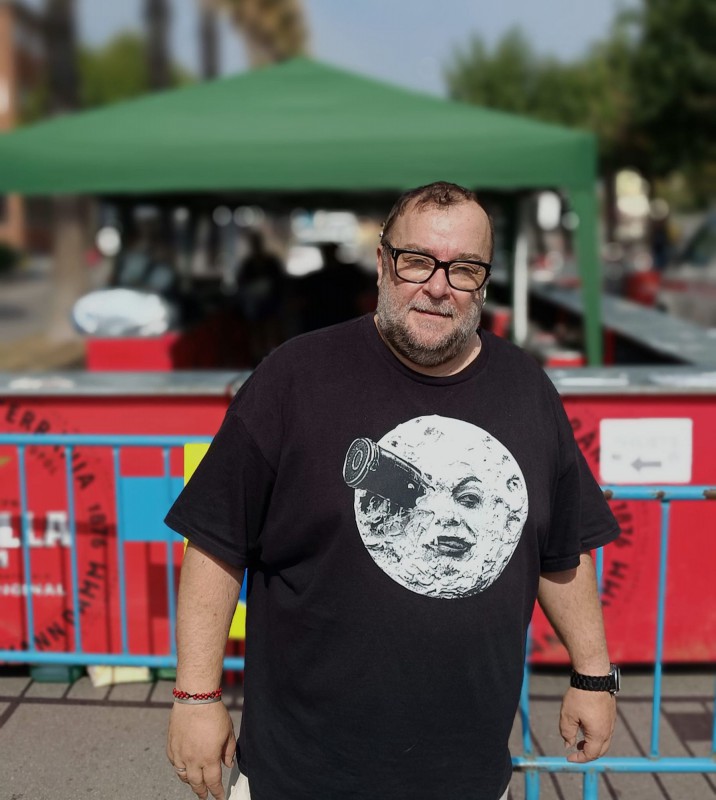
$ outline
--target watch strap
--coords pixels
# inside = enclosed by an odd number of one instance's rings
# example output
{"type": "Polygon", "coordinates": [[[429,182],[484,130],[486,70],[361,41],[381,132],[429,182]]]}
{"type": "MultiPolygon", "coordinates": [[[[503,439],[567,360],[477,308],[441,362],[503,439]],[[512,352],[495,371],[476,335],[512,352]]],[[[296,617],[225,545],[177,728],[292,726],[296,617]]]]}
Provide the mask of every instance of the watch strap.
{"type": "Polygon", "coordinates": [[[606,675],[596,676],[583,675],[572,669],[570,680],[570,685],[575,688],[588,691],[606,691],[615,694],[619,691],[620,683],[619,668],[614,664],[610,664],[610,673],[606,675]]]}

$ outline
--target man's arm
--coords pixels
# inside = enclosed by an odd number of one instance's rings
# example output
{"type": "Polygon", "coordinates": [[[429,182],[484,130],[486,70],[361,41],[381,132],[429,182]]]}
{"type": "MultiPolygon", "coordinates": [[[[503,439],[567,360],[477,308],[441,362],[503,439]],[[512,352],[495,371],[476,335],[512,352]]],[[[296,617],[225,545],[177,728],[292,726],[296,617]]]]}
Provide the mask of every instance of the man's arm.
{"type": "MultiPolygon", "coordinates": [[[[595,569],[590,555],[586,553],[580,556],[580,565],[575,569],[554,573],[545,573],[540,578],[538,600],[555,631],[568,650],[573,668],[579,673],[596,676],[609,674],[610,664],[606,643],[601,605],[599,600],[595,569]]],[[[587,691],[569,687],[564,697],[560,715],[560,732],[567,748],[577,746],[578,750],[567,757],[570,762],[587,762],[600,757],[606,753],[609,747],[616,719],[616,698],[608,692],[587,691]],[[584,741],[577,742],[579,727],[584,733],[584,741]]]]}
{"type": "MultiPolygon", "coordinates": [[[[183,560],[177,607],[177,688],[190,694],[210,692],[219,687],[223,670],[223,660],[229,628],[241,588],[242,570],[232,567],[189,543],[183,560]]],[[[224,704],[220,702],[200,705],[175,703],[171,713],[166,754],[174,767],[187,769],[176,774],[203,800],[209,793],[219,800],[224,800],[221,769],[221,762],[231,765],[236,745],[232,722],[224,704]]]]}

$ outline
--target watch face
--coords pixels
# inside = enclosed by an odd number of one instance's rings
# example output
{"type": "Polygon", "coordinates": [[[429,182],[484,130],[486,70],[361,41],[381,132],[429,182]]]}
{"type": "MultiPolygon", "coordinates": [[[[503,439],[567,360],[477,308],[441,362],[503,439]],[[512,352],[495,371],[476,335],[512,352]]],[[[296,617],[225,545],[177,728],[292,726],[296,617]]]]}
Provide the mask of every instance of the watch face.
{"type": "Polygon", "coordinates": [[[613,680],[613,688],[610,690],[615,694],[619,692],[621,687],[621,679],[620,668],[615,664],[611,664],[611,671],[610,673],[613,680]]]}

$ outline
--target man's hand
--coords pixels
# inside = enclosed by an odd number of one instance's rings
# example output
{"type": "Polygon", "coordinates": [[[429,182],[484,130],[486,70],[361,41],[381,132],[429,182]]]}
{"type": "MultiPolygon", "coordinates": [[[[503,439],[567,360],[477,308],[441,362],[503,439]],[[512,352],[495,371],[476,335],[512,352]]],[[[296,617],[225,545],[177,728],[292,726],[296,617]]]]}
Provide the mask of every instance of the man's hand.
{"type": "Polygon", "coordinates": [[[217,800],[225,800],[222,778],[221,762],[231,767],[236,747],[236,741],[230,715],[222,702],[207,704],[174,704],[170,718],[167,748],[167,755],[181,780],[189,785],[198,798],[205,800],[210,795],[217,800]]]}
{"type": "MultiPolygon", "coordinates": [[[[220,686],[227,635],[239,594],[243,571],[224,563],[190,543],[184,555],[177,604],[177,688],[190,694],[203,693],[220,686]]],[[[195,794],[203,800],[210,795],[217,800],[224,800],[220,762],[231,765],[236,745],[232,722],[223,702],[205,704],[175,703],[171,713],[167,746],[167,754],[179,778],[190,785],[195,794]]]]}
{"type": "MultiPolygon", "coordinates": [[[[606,675],[611,667],[604,634],[602,611],[598,593],[595,569],[590,554],[582,553],[578,568],[560,572],[543,574],[540,578],[538,599],[555,631],[568,650],[573,668],[582,675],[606,675]]],[[[582,690],[570,687],[564,695],[560,717],[560,732],[567,748],[578,748],[567,756],[569,762],[589,762],[604,755],[608,751],[616,720],[616,698],[608,692],[582,690]],[[583,738],[578,734],[581,728],[583,738]]]]}
{"type": "Polygon", "coordinates": [[[569,762],[588,762],[603,756],[609,748],[616,721],[616,697],[608,692],[593,692],[570,687],[564,695],[560,715],[560,732],[567,748],[578,748],[567,756],[569,762]],[[580,728],[583,733],[583,739],[579,739],[580,728]]]}

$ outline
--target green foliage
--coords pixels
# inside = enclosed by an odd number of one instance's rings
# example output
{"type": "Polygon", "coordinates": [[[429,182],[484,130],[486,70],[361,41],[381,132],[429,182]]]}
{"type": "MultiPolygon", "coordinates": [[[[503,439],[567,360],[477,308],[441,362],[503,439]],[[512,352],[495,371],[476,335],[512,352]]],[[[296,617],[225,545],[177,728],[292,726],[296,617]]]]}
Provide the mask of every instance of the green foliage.
{"type": "Polygon", "coordinates": [[[573,63],[563,63],[553,58],[537,56],[523,33],[517,27],[508,32],[491,53],[479,37],[473,37],[464,50],[458,50],[446,71],[446,78],[451,96],[456,99],[529,116],[545,121],[592,130],[598,135],[602,154],[607,161],[611,161],[616,147],[623,147],[630,138],[628,127],[630,117],[629,68],[632,46],[624,25],[617,23],[607,41],[597,46],[584,58],[573,63]]]}
{"type": "MultiPolygon", "coordinates": [[[[104,47],[92,50],[85,48],[80,53],[81,98],[83,107],[96,107],[139,96],[150,91],[149,77],[144,36],[130,32],[124,32],[115,37],[104,47]]],[[[190,81],[191,77],[187,72],[174,65],[172,69],[173,85],[180,85],[190,81]]]]}
{"type": "Polygon", "coordinates": [[[655,174],[664,175],[676,168],[692,168],[703,161],[716,161],[716,4],[711,0],[644,0],[642,8],[630,16],[637,30],[637,41],[632,68],[634,89],[639,101],[635,111],[635,124],[643,133],[648,157],[655,174]]]}
{"type": "MultiPolygon", "coordinates": [[[[78,57],[78,68],[80,83],[79,95],[82,107],[91,108],[137,97],[151,91],[150,87],[145,38],[140,33],[124,32],[119,34],[102,47],[93,49],[81,47],[78,57]]],[[[22,124],[28,124],[46,117],[49,112],[47,83],[41,83],[25,96],[21,117],[22,124]]],[[[194,81],[194,76],[182,67],[176,64],[171,67],[172,86],[182,86],[194,81]]]]}
{"type": "Polygon", "coordinates": [[[122,33],[109,42],[104,48],[92,50],[84,47],[80,53],[81,100],[83,107],[94,107],[138,96],[148,91],[149,79],[143,37],[132,33],[122,33]]]}
{"type": "Polygon", "coordinates": [[[637,167],[649,177],[664,176],[675,170],[686,171],[694,181],[695,190],[701,198],[716,194],[713,178],[716,164],[716,2],[712,0],[641,0],[638,9],[619,14],[606,40],[598,43],[583,57],[567,64],[535,53],[525,35],[517,27],[508,32],[492,51],[475,35],[453,57],[444,74],[452,98],[566,125],[587,128],[597,134],[603,168],[610,172],[625,166],[637,167]]]}
{"type": "Polygon", "coordinates": [[[540,58],[535,54],[523,32],[518,28],[513,28],[500,41],[494,51],[490,52],[479,37],[474,36],[464,50],[458,50],[446,72],[450,95],[456,99],[537,118],[567,124],[579,124],[584,120],[587,101],[584,95],[585,76],[578,67],[562,64],[552,59],[540,58]]]}

